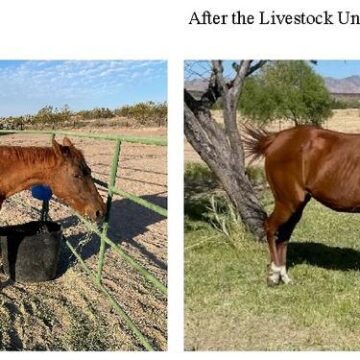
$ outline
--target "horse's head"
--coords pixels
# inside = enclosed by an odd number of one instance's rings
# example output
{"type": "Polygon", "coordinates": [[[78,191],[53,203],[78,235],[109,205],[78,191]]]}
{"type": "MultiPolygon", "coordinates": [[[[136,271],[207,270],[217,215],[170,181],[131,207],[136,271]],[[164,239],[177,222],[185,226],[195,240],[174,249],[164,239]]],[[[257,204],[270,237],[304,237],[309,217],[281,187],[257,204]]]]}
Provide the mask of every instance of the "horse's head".
{"type": "Polygon", "coordinates": [[[54,172],[49,179],[49,184],[54,194],[82,215],[89,218],[94,221],[99,221],[104,217],[106,209],[105,205],[97,189],[91,176],[91,171],[87,164],[81,151],[75,148],[69,139],[65,137],[62,145],[53,140],[52,146],[56,157],[56,166],[54,172]]]}

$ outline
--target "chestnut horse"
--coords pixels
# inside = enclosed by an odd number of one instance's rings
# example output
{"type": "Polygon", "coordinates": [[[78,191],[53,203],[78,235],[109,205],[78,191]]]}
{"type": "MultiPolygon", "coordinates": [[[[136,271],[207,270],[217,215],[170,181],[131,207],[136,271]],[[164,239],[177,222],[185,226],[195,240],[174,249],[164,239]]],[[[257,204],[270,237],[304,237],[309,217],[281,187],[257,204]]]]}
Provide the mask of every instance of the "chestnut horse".
{"type": "Polygon", "coordinates": [[[53,139],[52,147],[40,147],[0,146],[0,209],[4,200],[12,195],[28,188],[33,185],[42,184],[48,185],[56,196],[61,200],[84,216],[94,221],[99,221],[105,215],[105,205],[91,177],[91,170],[87,165],[84,157],[81,151],[74,146],[69,139],[65,137],[62,146],[53,139]]]}
{"type": "Polygon", "coordinates": [[[288,242],[295,227],[299,220],[306,205],[311,198],[336,211],[358,213],[360,208],[360,134],[346,134],[310,126],[300,126],[274,133],[261,129],[246,127],[244,141],[245,150],[254,158],[265,156],[265,170],[267,179],[273,194],[275,203],[273,212],[265,221],[265,229],[270,252],[271,262],[267,280],[269,285],[276,285],[281,281],[287,284],[290,280],[286,270],[286,256],[288,242]]]}

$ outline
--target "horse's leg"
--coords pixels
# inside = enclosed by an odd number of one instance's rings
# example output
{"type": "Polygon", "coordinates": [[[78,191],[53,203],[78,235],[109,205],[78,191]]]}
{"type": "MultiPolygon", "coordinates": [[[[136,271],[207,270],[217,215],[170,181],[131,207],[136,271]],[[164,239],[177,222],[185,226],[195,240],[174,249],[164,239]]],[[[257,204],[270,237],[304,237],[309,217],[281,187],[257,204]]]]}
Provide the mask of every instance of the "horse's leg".
{"type": "Polygon", "coordinates": [[[310,199],[310,195],[307,195],[304,200],[297,208],[290,217],[287,222],[279,227],[277,241],[276,246],[277,244],[277,251],[281,269],[280,270],[280,278],[283,283],[288,284],[291,280],[288,275],[286,267],[287,253],[287,249],[290,238],[294,229],[296,225],[300,220],[304,209],[306,205],[310,199]]]}
{"type": "MultiPolygon", "coordinates": [[[[1,210],[4,200],[5,202],[5,197],[1,196],[0,197],[0,210],[1,210]]],[[[0,257],[2,254],[1,249],[1,245],[0,248],[0,257]]]]}
{"type": "Polygon", "coordinates": [[[291,283],[291,279],[288,275],[286,266],[287,250],[289,240],[283,240],[285,241],[278,242],[277,245],[278,255],[280,259],[281,264],[280,267],[280,280],[285,284],[291,283]]]}
{"type": "Polygon", "coordinates": [[[274,209],[271,215],[267,218],[265,222],[265,226],[271,261],[268,274],[267,281],[268,285],[271,286],[279,284],[281,276],[281,268],[282,262],[279,255],[276,243],[278,231],[281,225],[287,222],[290,217],[292,213],[291,208],[276,200],[274,209]]]}

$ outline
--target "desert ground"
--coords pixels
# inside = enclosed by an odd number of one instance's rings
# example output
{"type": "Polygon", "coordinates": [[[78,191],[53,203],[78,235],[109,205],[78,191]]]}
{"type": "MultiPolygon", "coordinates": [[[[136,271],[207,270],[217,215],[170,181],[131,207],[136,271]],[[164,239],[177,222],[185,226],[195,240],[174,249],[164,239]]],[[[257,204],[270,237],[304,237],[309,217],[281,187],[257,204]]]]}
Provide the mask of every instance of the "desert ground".
{"type": "MultiPolygon", "coordinates": [[[[59,274],[54,281],[34,284],[14,283],[0,272],[0,349],[7,350],[143,350],[136,339],[112,308],[108,301],[91,282],[65,244],[62,245],[59,274]]],[[[166,350],[167,344],[167,305],[165,297],[160,294],[117,254],[108,248],[106,252],[103,282],[139,328],[156,349],[166,350]]],[[[165,218],[119,196],[114,196],[111,214],[109,237],[164,283],[167,283],[167,231],[165,218]]],[[[122,143],[117,183],[118,187],[167,208],[167,147],[122,143]]],[[[92,269],[96,269],[99,240],[63,205],[54,197],[50,204],[50,217],[62,225],[65,238],[80,252],[87,265],[92,269]]],[[[72,142],[83,151],[94,177],[107,182],[115,142],[73,137],[72,142]]],[[[1,211],[0,225],[17,224],[38,219],[41,202],[32,198],[29,191],[24,191],[6,200],[1,211]],[[19,201],[27,203],[22,205],[19,201]]],[[[138,129],[103,127],[98,129],[84,128],[76,131],[144,136],[166,136],[166,128],[144,128],[138,129]]],[[[50,137],[41,135],[13,135],[0,136],[0,144],[28,146],[33,145],[48,145],[50,137]]],[[[101,194],[105,200],[107,194],[105,189],[99,188],[101,194]]],[[[62,142],[62,135],[56,138],[62,142]]]]}

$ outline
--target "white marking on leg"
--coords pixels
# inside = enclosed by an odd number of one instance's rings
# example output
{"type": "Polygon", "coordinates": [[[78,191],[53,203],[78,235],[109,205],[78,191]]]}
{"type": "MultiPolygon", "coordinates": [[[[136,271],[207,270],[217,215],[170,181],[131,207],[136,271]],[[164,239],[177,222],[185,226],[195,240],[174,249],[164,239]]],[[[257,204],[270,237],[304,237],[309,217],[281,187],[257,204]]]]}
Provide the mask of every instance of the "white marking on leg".
{"type": "Polygon", "coordinates": [[[270,266],[268,278],[272,283],[277,284],[279,283],[281,276],[281,267],[276,266],[273,262],[272,262],[270,266]]]}
{"type": "Polygon", "coordinates": [[[280,271],[280,275],[281,279],[284,284],[287,284],[291,282],[291,280],[288,275],[287,273],[286,266],[284,265],[279,268],[281,268],[280,271]]]}
{"type": "Polygon", "coordinates": [[[279,273],[281,272],[282,266],[278,266],[274,264],[276,263],[272,262],[270,266],[270,271],[274,273],[279,273]]]}

